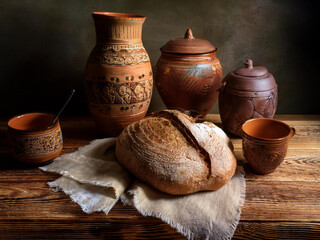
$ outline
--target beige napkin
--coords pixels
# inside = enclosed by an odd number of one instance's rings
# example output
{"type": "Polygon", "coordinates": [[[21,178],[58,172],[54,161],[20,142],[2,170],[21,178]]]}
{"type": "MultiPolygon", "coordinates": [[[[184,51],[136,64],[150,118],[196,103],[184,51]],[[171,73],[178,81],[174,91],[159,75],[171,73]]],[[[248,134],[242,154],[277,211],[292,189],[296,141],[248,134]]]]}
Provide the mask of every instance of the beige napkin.
{"type": "Polygon", "coordinates": [[[109,138],[105,139],[95,140],[88,145],[80,148],[76,151],[72,153],[64,155],[55,159],[53,163],[39,168],[44,171],[58,173],[63,176],[58,179],[47,184],[57,191],[61,190],[71,197],[73,201],[79,204],[84,212],[89,213],[101,211],[108,213],[119,199],[122,194],[130,184],[131,180],[131,176],[116,160],[114,150],[115,138],[109,138]]]}
{"type": "Polygon", "coordinates": [[[132,185],[130,175],[117,161],[115,156],[113,147],[115,140],[114,138],[96,140],[74,152],[57,158],[54,162],[46,166],[39,168],[45,171],[59,173],[62,177],[47,184],[56,190],[61,190],[70,196],[72,200],[80,205],[84,212],[89,213],[98,211],[102,211],[108,213],[119,199],[125,204],[133,205],[143,216],[153,216],[161,219],[167,223],[189,239],[230,239],[234,233],[240,218],[241,208],[244,202],[245,196],[245,181],[243,167],[238,167],[236,174],[233,177],[225,186],[217,191],[203,192],[182,196],[174,196],[160,192],[145,184],[135,179],[132,185]]]}

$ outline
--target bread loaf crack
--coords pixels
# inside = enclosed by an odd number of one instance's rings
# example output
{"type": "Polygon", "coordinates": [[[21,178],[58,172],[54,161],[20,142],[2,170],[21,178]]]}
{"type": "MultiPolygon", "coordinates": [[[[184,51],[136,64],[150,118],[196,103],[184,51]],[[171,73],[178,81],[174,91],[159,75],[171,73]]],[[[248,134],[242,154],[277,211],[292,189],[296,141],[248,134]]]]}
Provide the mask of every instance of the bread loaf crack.
{"type": "MultiPolygon", "coordinates": [[[[188,128],[175,114],[175,112],[161,111],[160,112],[154,113],[153,116],[156,116],[164,118],[170,120],[170,121],[183,135],[188,142],[197,150],[208,169],[207,179],[208,178],[209,179],[211,175],[212,170],[211,169],[211,162],[209,154],[199,143],[195,137],[188,128]]],[[[192,117],[189,119],[193,121],[192,117]]]]}

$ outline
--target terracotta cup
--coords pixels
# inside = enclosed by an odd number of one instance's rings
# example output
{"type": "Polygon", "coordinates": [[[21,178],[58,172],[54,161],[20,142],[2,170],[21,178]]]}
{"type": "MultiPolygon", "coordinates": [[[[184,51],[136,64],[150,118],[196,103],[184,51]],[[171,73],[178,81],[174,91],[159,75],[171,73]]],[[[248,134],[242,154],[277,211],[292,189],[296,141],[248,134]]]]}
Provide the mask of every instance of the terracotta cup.
{"type": "Polygon", "coordinates": [[[8,134],[10,146],[10,151],[13,157],[21,162],[37,165],[47,163],[54,159],[61,153],[63,145],[63,139],[59,121],[52,125],[55,117],[54,115],[45,113],[28,113],[11,118],[8,122],[8,134]]]}
{"type": "Polygon", "coordinates": [[[278,120],[267,118],[260,118],[256,119],[251,119],[246,121],[242,126],[242,143],[244,156],[251,166],[257,173],[262,174],[268,174],[274,172],[277,167],[281,164],[285,157],[287,152],[289,141],[295,134],[295,129],[289,126],[285,123],[278,120]]]}

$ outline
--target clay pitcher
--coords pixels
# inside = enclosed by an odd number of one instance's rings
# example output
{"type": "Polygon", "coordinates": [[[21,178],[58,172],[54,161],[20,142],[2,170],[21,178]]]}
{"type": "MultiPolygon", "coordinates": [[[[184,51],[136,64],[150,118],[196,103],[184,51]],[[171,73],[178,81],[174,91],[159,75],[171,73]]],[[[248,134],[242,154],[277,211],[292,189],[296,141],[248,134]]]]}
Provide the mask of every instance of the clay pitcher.
{"type": "Polygon", "coordinates": [[[85,77],[85,86],[89,110],[100,130],[107,136],[118,136],[127,125],[143,118],[147,112],[152,94],[153,84],[152,70],[149,57],[144,47],[141,39],[142,31],[142,25],[147,17],[132,14],[105,12],[93,12],[93,16],[96,32],[96,44],[89,57],[86,68],[85,77]]]}

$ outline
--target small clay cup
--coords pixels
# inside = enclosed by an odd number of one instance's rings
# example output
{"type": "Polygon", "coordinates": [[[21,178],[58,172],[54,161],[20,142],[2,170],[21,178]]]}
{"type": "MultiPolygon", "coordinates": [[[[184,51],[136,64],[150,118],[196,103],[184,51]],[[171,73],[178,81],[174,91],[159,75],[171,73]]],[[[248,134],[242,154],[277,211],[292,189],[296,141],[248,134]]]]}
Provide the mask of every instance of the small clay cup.
{"type": "Polygon", "coordinates": [[[63,146],[63,140],[59,120],[52,126],[55,116],[47,113],[27,113],[11,118],[8,122],[8,136],[10,148],[10,151],[13,157],[19,161],[25,163],[37,165],[42,165],[49,162],[55,158],[61,153],[63,146]]]}
{"type": "Polygon", "coordinates": [[[262,174],[268,174],[274,172],[277,167],[281,164],[285,157],[287,152],[289,141],[295,134],[295,129],[289,126],[285,123],[281,121],[273,119],[267,118],[248,119],[242,126],[242,143],[244,156],[250,165],[257,173],[262,174]]]}

